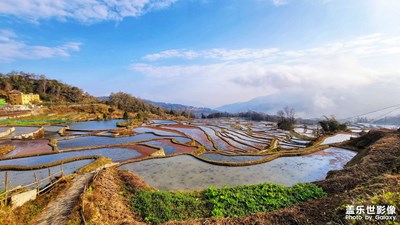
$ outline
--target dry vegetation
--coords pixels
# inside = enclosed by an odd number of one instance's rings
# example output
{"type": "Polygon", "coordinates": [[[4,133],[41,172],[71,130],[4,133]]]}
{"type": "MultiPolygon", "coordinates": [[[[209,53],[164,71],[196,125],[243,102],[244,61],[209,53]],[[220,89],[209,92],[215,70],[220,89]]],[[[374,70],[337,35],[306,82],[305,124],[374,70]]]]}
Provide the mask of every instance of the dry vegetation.
{"type": "Polygon", "coordinates": [[[31,201],[16,209],[12,209],[8,206],[4,207],[0,207],[0,224],[11,225],[34,224],[34,220],[36,216],[40,214],[50,201],[54,199],[71,185],[72,176],[67,176],[62,178],[62,180],[56,185],[48,193],[40,195],[37,199],[31,201]]]}
{"type": "Polygon", "coordinates": [[[6,154],[10,152],[16,148],[16,146],[8,145],[4,146],[1,146],[0,149],[0,155],[2,155],[6,154]]]}
{"type": "Polygon", "coordinates": [[[76,173],[81,174],[87,173],[95,170],[107,164],[113,163],[112,162],[112,160],[110,158],[100,157],[93,162],[83,167],[76,171],[76,173]]]}
{"type": "Polygon", "coordinates": [[[140,217],[134,214],[130,208],[128,200],[134,191],[138,189],[151,189],[141,178],[136,176],[129,172],[124,171],[120,171],[114,168],[109,168],[111,169],[102,170],[94,179],[92,183],[81,197],[81,200],[74,210],[70,217],[70,224],[81,224],[84,216],[86,223],[91,224],[142,224],[140,217]]]}

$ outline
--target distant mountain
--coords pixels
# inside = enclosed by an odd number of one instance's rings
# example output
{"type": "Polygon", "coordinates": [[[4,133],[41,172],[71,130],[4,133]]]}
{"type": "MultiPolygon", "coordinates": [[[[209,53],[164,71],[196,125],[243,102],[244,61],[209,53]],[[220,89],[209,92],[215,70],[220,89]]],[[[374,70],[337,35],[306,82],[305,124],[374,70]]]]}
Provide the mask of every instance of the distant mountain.
{"type": "Polygon", "coordinates": [[[394,125],[400,125],[400,115],[395,116],[385,117],[374,121],[373,123],[376,124],[394,125]]]}
{"type": "Polygon", "coordinates": [[[108,101],[109,100],[109,96],[100,96],[96,98],[99,100],[102,101],[108,101]]]}
{"type": "Polygon", "coordinates": [[[245,112],[249,111],[260,112],[271,114],[276,114],[277,111],[284,108],[286,106],[292,107],[299,111],[304,110],[304,105],[300,103],[303,102],[299,98],[295,98],[290,95],[284,95],[277,95],[263,96],[257,97],[245,102],[241,102],[230,104],[224,105],[215,109],[219,111],[232,113],[245,112]]]}
{"type": "MultiPolygon", "coordinates": [[[[200,107],[189,106],[185,105],[172,103],[158,102],[153,101],[145,99],[141,99],[143,102],[151,104],[151,105],[163,108],[167,110],[171,110],[171,109],[175,111],[183,111],[187,110],[192,112],[198,117],[200,117],[202,113],[207,116],[209,114],[214,113],[219,111],[211,109],[210,108],[200,107]]],[[[101,101],[107,101],[109,100],[109,96],[100,96],[96,98],[101,101]]]]}
{"type": "Polygon", "coordinates": [[[180,104],[169,103],[161,102],[156,102],[149,100],[144,100],[143,98],[143,101],[147,102],[153,105],[161,107],[166,109],[179,110],[188,110],[193,112],[196,116],[200,116],[202,113],[206,115],[217,112],[219,111],[211,109],[210,108],[200,107],[189,106],[180,104]]]}

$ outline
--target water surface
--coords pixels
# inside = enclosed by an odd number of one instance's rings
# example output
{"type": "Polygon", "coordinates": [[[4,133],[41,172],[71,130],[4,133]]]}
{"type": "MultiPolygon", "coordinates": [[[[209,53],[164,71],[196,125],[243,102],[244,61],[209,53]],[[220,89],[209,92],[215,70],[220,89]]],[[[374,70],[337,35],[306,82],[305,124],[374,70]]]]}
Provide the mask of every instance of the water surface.
{"type": "Polygon", "coordinates": [[[115,123],[125,121],[121,119],[116,119],[114,120],[104,120],[96,121],[78,122],[72,123],[69,125],[70,129],[79,130],[101,130],[116,129],[117,127],[115,123]]]}
{"type": "Polygon", "coordinates": [[[161,141],[155,140],[154,141],[144,142],[144,144],[147,144],[158,147],[162,147],[164,151],[164,153],[168,155],[171,154],[181,152],[170,143],[169,144],[161,141]]]}
{"type": "MultiPolygon", "coordinates": [[[[39,180],[48,177],[48,168],[44,169],[24,171],[8,171],[9,182],[8,186],[10,190],[11,189],[19,185],[26,185],[31,183],[35,181],[34,176],[34,172],[39,180]]],[[[80,160],[78,161],[71,162],[63,165],[64,173],[66,175],[74,173],[78,169],[92,162],[94,160],[80,160]]],[[[0,171],[0,190],[4,190],[5,186],[5,171],[0,171]]],[[[54,167],[49,167],[52,174],[56,173],[61,171],[61,166],[52,166],[54,167]]],[[[41,183],[41,188],[50,182],[47,180],[41,183]]],[[[30,189],[34,189],[34,186],[31,186],[30,189]]]]}
{"type": "Polygon", "coordinates": [[[177,122],[172,120],[151,120],[151,123],[162,124],[177,124],[177,122]]]}
{"type": "MultiPolygon", "coordinates": [[[[140,134],[132,136],[124,137],[118,137],[96,136],[89,136],[81,137],[65,140],[61,140],[57,142],[57,147],[61,150],[72,148],[80,148],[89,146],[93,146],[112,145],[125,143],[132,142],[144,141],[152,139],[161,138],[169,138],[166,136],[161,137],[150,133],[143,133],[145,134],[140,134]]],[[[171,138],[176,138],[174,137],[168,137],[171,138]]]]}
{"type": "Polygon", "coordinates": [[[133,129],[133,131],[138,132],[136,133],[141,133],[152,132],[160,136],[181,136],[180,134],[170,131],[171,132],[167,131],[158,129],[155,129],[149,126],[145,126],[147,127],[141,127],[133,129]]]}
{"type": "Polygon", "coordinates": [[[257,160],[262,158],[266,156],[229,156],[212,153],[205,153],[200,156],[200,158],[209,159],[214,161],[218,161],[237,162],[243,162],[257,160]]]}
{"type": "Polygon", "coordinates": [[[141,156],[141,153],[134,150],[122,148],[103,148],[99,149],[80,151],[76,151],[64,152],[55,154],[45,155],[30,157],[14,159],[0,161],[0,166],[7,165],[15,165],[32,166],[44,164],[79,156],[84,156],[97,155],[107,157],[112,159],[112,161],[123,161],[128,159],[135,158],[141,156]]]}
{"type": "Polygon", "coordinates": [[[29,127],[15,126],[15,132],[12,133],[12,136],[19,136],[24,134],[31,133],[36,131],[41,127],[29,127]]]}
{"type": "Polygon", "coordinates": [[[310,182],[324,179],[330,170],[335,170],[340,169],[357,153],[350,151],[337,148],[331,148],[305,156],[291,157],[282,157],[266,163],[249,166],[239,167],[230,167],[213,165],[202,161],[187,155],[178,156],[170,158],[154,159],[123,165],[120,169],[127,169],[141,176],[151,185],[161,190],[181,190],[202,189],[212,185],[213,186],[221,187],[225,185],[229,185],[233,186],[247,184],[255,184],[267,182],[272,182],[290,186],[299,182],[310,182]]]}
{"type": "Polygon", "coordinates": [[[339,143],[345,141],[350,140],[351,137],[356,137],[359,135],[355,134],[337,134],[331,137],[326,138],[323,142],[322,144],[330,144],[339,143]]]}

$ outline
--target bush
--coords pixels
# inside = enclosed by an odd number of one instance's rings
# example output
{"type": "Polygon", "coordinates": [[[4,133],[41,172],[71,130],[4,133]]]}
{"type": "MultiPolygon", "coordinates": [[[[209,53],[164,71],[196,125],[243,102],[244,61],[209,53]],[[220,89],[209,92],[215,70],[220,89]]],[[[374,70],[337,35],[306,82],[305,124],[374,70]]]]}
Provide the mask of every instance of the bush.
{"type": "Polygon", "coordinates": [[[201,218],[213,216],[214,217],[239,217],[258,212],[267,212],[290,206],[299,202],[326,196],[322,189],[313,183],[297,184],[291,187],[270,183],[263,184],[218,188],[210,187],[201,192],[183,192],[153,191],[144,190],[137,192],[132,201],[133,210],[141,215],[144,220],[148,222],[159,223],[172,220],[183,220],[201,218]]]}
{"type": "Polygon", "coordinates": [[[139,213],[146,222],[160,223],[171,220],[186,220],[192,218],[196,218],[209,217],[208,212],[210,211],[207,205],[207,202],[202,199],[200,194],[195,192],[183,192],[153,191],[143,190],[137,192],[132,202],[134,211],[139,213]]]}
{"type": "Polygon", "coordinates": [[[207,188],[204,192],[204,194],[209,203],[212,207],[212,216],[221,217],[241,217],[252,213],[261,212],[267,212],[286,207],[296,203],[310,199],[317,198],[324,196],[325,194],[322,189],[314,184],[298,184],[288,188],[282,185],[270,183],[264,183],[266,184],[251,185],[232,187],[225,187],[221,189],[211,188],[213,187],[207,188]]]}
{"type": "Polygon", "coordinates": [[[293,123],[286,119],[284,119],[277,123],[279,129],[286,130],[292,130],[294,127],[294,123],[293,123]]]}
{"type": "Polygon", "coordinates": [[[333,117],[330,118],[326,117],[325,116],[325,120],[319,121],[319,123],[321,126],[324,132],[332,132],[343,131],[347,130],[347,126],[345,123],[341,124],[333,117]]]}

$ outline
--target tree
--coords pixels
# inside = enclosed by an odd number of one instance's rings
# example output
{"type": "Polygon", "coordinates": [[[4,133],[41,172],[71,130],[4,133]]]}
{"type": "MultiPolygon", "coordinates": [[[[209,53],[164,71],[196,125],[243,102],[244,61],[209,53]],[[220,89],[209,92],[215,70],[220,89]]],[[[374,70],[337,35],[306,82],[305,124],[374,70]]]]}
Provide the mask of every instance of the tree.
{"type": "Polygon", "coordinates": [[[124,110],[123,119],[128,119],[129,117],[128,113],[129,112],[125,111],[124,110]]]}
{"type": "Polygon", "coordinates": [[[295,121],[295,111],[293,107],[288,107],[287,105],[284,109],[284,111],[286,115],[286,119],[288,119],[291,124],[294,125],[295,121]]]}
{"type": "Polygon", "coordinates": [[[279,129],[287,130],[291,130],[294,128],[295,120],[295,112],[294,108],[289,107],[285,107],[283,110],[279,110],[277,113],[277,115],[279,118],[278,124],[277,124],[279,129]]]}
{"type": "Polygon", "coordinates": [[[144,118],[144,113],[141,111],[140,110],[137,114],[135,119],[139,120],[143,120],[144,118]]]}
{"type": "Polygon", "coordinates": [[[326,116],[324,116],[325,119],[321,121],[319,121],[319,123],[321,126],[324,132],[332,132],[343,131],[347,130],[347,125],[346,123],[342,123],[342,124],[337,121],[334,116],[331,116],[331,118],[329,118],[326,116]]]}

